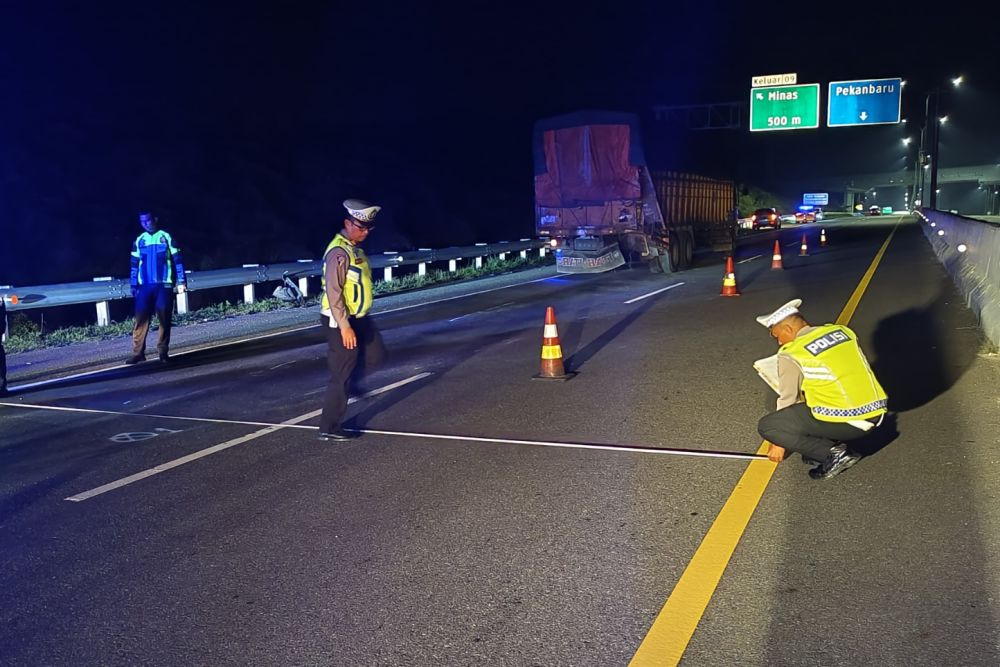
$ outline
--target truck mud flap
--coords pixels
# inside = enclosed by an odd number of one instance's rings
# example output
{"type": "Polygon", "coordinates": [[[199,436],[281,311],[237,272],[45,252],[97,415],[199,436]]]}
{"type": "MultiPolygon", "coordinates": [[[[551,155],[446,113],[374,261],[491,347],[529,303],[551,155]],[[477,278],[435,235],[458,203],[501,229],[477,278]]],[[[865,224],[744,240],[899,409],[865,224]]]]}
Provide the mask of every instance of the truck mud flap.
{"type": "Polygon", "coordinates": [[[563,250],[558,253],[556,259],[557,273],[599,273],[609,271],[624,265],[625,260],[617,244],[598,251],[579,251],[563,250]]]}

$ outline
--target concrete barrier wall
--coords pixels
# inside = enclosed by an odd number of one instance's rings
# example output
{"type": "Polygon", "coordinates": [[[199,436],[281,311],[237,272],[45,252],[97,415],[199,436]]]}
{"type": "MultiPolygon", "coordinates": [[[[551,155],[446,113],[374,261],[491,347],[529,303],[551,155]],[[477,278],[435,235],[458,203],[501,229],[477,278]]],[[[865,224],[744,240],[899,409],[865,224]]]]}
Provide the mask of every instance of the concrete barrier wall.
{"type": "Polygon", "coordinates": [[[953,279],[959,291],[965,298],[968,307],[977,314],[982,328],[995,347],[1000,347],[1000,223],[989,220],[978,220],[931,209],[922,209],[916,212],[923,222],[922,228],[937,256],[953,279]]]}

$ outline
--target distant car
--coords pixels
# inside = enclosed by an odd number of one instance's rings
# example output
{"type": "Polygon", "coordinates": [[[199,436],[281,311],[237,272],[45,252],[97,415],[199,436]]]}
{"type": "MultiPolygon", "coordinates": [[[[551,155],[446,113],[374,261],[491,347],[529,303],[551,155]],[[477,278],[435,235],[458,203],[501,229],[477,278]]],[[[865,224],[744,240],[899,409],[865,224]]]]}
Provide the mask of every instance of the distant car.
{"type": "Polygon", "coordinates": [[[809,205],[804,205],[799,207],[799,210],[795,213],[794,217],[795,223],[806,223],[815,222],[823,219],[822,209],[809,205]]]}
{"type": "Polygon", "coordinates": [[[781,223],[778,212],[775,208],[760,208],[755,211],[751,218],[752,229],[760,229],[766,227],[770,227],[776,229],[780,229],[781,223]]]}
{"type": "Polygon", "coordinates": [[[880,206],[874,205],[868,209],[868,216],[879,216],[882,214],[880,206]]]}

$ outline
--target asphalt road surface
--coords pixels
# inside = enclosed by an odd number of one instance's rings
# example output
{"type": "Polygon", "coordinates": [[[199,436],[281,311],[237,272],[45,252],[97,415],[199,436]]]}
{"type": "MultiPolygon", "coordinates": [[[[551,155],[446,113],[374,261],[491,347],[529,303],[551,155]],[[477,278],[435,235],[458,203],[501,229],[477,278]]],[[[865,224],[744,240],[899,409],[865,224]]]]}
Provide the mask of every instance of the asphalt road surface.
{"type": "Polygon", "coordinates": [[[912,218],[889,217],[823,223],[829,244],[819,247],[819,224],[749,235],[736,252],[739,298],[719,297],[723,268],[717,256],[701,256],[695,270],[664,276],[636,267],[600,275],[550,277],[376,315],[392,357],[359,381],[346,425],[362,435],[347,444],[317,441],[315,427],[326,380],[324,335],[318,327],[176,356],[174,363],[119,368],[21,390],[0,406],[0,665],[624,665],[629,664],[740,665],[1000,665],[1000,511],[998,363],[912,218]],[[865,445],[867,458],[829,482],[811,480],[797,457],[777,465],[761,460],[756,421],[773,407],[774,395],[750,367],[754,360],[774,353],[774,343],[753,318],[797,296],[813,324],[837,320],[883,247],[883,253],[849,321],[890,397],[891,417],[865,445]],[[579,374],[568,382],[537,381],[544,309],[554,306],[566,366],[579,374]],[[735,535],[733,547],[702,558],[719,530],[735,535]],[[773,240],[780,239],[785,269],[770,270],[773,240]],[[729,512],[743,507],[748,523],[720,526],[729,512]],[[704,604],[674,595],[682,580],[704,604]],[[756,484],[760,497],[749,502],[738,493],[756,484]],[[798,255],[802,233],[808,235],[809,255],[798,255]]]}

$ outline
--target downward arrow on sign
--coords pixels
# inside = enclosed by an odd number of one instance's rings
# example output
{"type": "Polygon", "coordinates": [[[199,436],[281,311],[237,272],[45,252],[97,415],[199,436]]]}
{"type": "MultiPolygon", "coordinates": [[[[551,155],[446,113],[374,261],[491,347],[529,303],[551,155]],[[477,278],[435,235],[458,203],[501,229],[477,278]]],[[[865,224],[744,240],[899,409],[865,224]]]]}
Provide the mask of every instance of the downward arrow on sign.
{"type": "Polygon", "coordinates": [[[864,121],[867,120],[868,116],[867,112],[866,111],[862,111],[860,115],[860,120],[864,121]]]}

